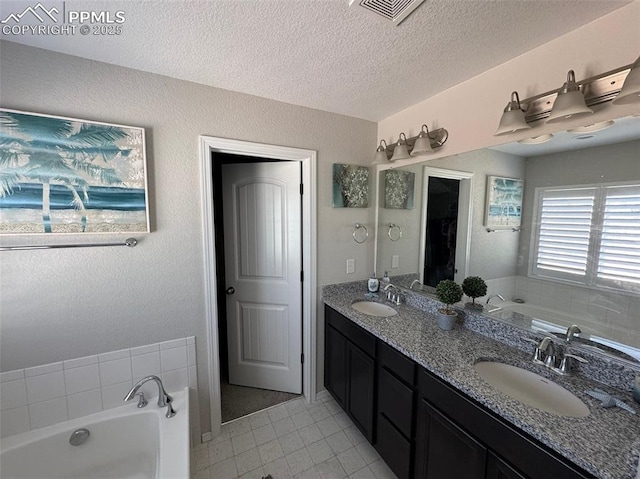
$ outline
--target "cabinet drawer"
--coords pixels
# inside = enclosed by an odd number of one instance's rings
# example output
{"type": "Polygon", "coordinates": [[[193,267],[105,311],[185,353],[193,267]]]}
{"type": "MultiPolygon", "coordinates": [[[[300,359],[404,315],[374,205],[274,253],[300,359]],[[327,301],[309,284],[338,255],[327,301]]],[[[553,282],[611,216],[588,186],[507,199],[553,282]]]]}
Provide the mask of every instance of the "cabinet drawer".
{"type": "Polygon", "coordinates": [[[394,373],[399,378],[404,381],[407,385],[412,386],[415,384],[414,379],[415,365],[414,361],[382,341],[379,341],[378,352],[380,363],[382,365],[388,370],[394,373]]]}
{"type": "Polygon", "coordinates": [[[352,343],[356,345],[371,357],[375,357],[376,340],[374,336],[363,329],[362,328],[328,306],[325,305],[325,321],[332,326],[338,331],[348,338],[352,343]]]}
{"type": "Polygon", "coordinates": [[[378,403],[379,413],[383,415],[400,430],[405,437],[410,439],[412,435],[413,391],[390,373],[384,367],[380,367],[378,373],[378,403]]]}
{"type": "Polygon", "coordinates": [[[397,475],[398,479],[410,479],[411,457],[411,444],[394,427],[384,416],[378,414],[377,435],[377,441],[374,447],[393,472],[397,475]]]}

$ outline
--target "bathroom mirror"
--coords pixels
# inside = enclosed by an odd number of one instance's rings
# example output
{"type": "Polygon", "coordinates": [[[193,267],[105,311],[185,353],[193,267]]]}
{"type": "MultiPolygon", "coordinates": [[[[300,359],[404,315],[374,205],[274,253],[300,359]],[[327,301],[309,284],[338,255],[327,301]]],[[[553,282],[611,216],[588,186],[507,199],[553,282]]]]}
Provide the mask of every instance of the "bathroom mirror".
{"type": "MultiPolygon", "coordinates": [[[[488,296],[499,294],[507,301],[494,297],[484,310],[506,321],[518,315],[518,324],[522,325],[522,315],[531,320],[526,325],[534,330],[563,334],[571,324],[578,324],[583,330],[577,342],[628,359],[635,357],[640,361],[640,325],[637,320],[640,309],[640,278],[637,271],[624,271],[617,260],[622,253],[631,262],[640,263],[640,188],[632,185],[640,185],[640,117],[627,117],[603,124],[557,133],[548,142],[512,143],[400,167],[392,164],[382,166],[377,173],[378,188],[375,272],[380,276],[387,271],[395,284],[408,289],[415,278],[434,287],[440,279],[451,278],[460,283],[467,276],[481,276],[488,284],[488,294],[479,300],[484,304],[488,296]],[[559,198],[584,196],[591,198],[591,222],[603,221],[605,204],[610,195],[606,192],[620,192],[633,205],[619,218],[628,232],[636,227],[638,236],[620,240],[607,238],[595,227],[578,226],[587,237],[588,256],[584,258],[586,273],[577,276],[566,272],[563,263],[583,254],[570,251],[585,238],[565,238],[568,256],[558,259],[552,255],[545,266],[544,233],[539,230],[539,217],[544,214],[541,205],[559,198]],[[494,190],[496,184],[512,193],[513,179],[524,180],[520,203],[512,201],[501,219],[489,218],[487,184],[490,176],[494,190]],[[387,178],[389,171],[399,171],[395,175],[413,175],[413,196],[402,209],[389,202],[389,190],[395,183],[387,178]],[[606,253],[610,256],[611,278],[606,280],[607,269],[606,253]],[[611,251],[603,252],[608,240],[611,251]],[[558,269],[552,264],[560,260],[558,269]]],[[[428,294],[431,288],[413,285],[428,294]]]]}

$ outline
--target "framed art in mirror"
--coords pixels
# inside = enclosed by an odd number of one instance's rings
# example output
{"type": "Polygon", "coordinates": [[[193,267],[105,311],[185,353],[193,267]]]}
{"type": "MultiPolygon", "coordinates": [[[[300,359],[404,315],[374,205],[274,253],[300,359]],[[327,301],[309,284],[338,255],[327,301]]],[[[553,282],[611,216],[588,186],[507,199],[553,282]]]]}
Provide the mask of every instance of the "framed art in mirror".
{"type": "Polygon", "coordinates": [[[520,179],[500,177],[498,176],[487,176],[487,186],[485,216],[485,226],[495,228],[511,228],[520,227],[521,223],[524,181],[520,179]]]}

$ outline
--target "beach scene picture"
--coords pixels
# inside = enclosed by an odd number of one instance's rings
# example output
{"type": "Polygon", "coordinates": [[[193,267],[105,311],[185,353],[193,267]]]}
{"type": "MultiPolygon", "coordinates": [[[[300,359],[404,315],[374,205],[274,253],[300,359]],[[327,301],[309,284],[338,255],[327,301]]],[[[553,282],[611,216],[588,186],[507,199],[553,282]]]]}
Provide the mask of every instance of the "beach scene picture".
{"type": "Polygon", "coordinates": [[[0,108],[0,234],[113,233],[149,232],[149,222],[144,130],[140,128],[9,110],[0,108]]]}
{"type": "Polygon", "coordinates": [[[507,227],[512,228],[521,226],[521,216],[524,181],[520,179],[508,178],[493,176],[487,176],[487,203],[485,219],[485,226],[492,227],[507,227]]]}

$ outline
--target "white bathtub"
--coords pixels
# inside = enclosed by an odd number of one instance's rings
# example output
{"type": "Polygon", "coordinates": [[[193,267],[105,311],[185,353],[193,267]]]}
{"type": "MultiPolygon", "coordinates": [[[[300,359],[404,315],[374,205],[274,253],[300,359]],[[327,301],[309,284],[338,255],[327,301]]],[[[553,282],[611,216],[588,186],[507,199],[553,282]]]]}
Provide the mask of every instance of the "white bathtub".
{"type": "Polygon", "coordinates": [[[150,399],[147,407],[140,409],[136,407],[137,401],[116,408],[2,439],[0,443],[0,478],[5,479],[115,479],[189,479],[189,445],[188,388],[182,391],[171,393],[177,415],[169,419],[163,417],[167,409],[157,407],[157,400],[150,399]],[[88,440],[80,446],[70,446],[69,441],[72,432],[80,428],[86,428],[91,432],[88,440]]]}

